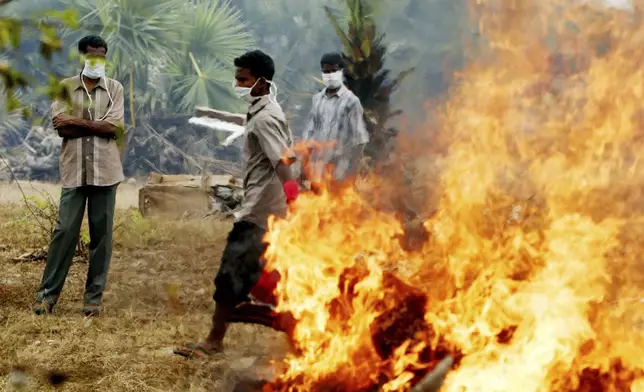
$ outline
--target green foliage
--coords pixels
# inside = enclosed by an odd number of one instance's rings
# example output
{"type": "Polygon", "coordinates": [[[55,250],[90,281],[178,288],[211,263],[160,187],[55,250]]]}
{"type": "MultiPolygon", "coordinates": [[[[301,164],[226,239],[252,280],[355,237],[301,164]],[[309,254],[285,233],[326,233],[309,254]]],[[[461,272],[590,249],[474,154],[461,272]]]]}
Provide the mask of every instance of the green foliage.
{"type": "MultiPolygon", "coordinates": [[[[39,54],[49,62],[52,58],[53,54],[62,50],[62,42],[57,33],[58,28],[63,27],[73,29],[78,27],[78,18],[75,10],[60,11],[56,10],[41,10],[33,14],[33,18],[24,20],[20,18],[2,15],[0,19],[0,51],[9,55],[17,53],[21,49],[22,39],[27,29],[37,32],[39,44],[39,54]]],[[[5,99],[5,107],[8,112],[14,112],[21,106],[20,101],[16,98],[15,91],[27,88],[35,83],[35,78],[33,74],[22,72],[13,67],[9,56],[0,62],[0,79],[5,99]]],[[[56,83],[49,85],[45,92],[49,97],[58,97],[60,93],[56,83]]],[[[58,75],[52,74],[51,79],[57,79],[58,75]]],[[[3,2],[4,7],[12,1],[3,2]]]]}
{"type": "Polygon", "coordinates": [[[147,219],[143,217],[138,209],[133,208],[123,211],[117,211],[115,218],[114,240],[117,246],[124,248],[139,248],[142,246],[155,246],[174,241],[171,237],[172,231],[168,229],[167,224],[173,224],[169,222],[161,222],[156,219],[147,219]]]}
{"type": "Polygon", "coordinates": [[[134,98],[133,105],[128,105],[126,109],[133,110],[136,118],[153,116],[159,114],[159,110],[183,113],[190,112],[195,105],[209,105],[230,108],[231,102],[232,60],[252,45],[252,40],[240,18],[240,14],[228,1],[188,0],[64,0],[66,5],[78,10],[84,25],[92,26],[69,34],[72,48],[80,36],[92,33],[101,35],[109,44],[110,75],[120,81],[128,91],[125,98],[134,98]]]}
{"type": "MultiPolygon", "coordinates": [[[[230,0],[62,0],[66,7],[78,9],[82,29],[65,31],[65,39],[69,53],[75,53],[78,40],[84,35],[95,34],[102,36],[108,42],[108,74],[122,83],[125,91],[125,113],[129,142],[125,169],[128,175],[143,174],[151,170],[177,172],[190,170],[176,157],[177,149],[189,152],[194,141],[203,139],[202,130],[186,126],[187,120],[195,105],[206,105],[229,111],[241,110],[241,103],[232,95],[233,59],[252,47],[253,41],[239,12],[230,0]],[[171,161],[172,165],[164,164],[171,161]]],[[[73,62],[75,73],[79,67],[73,62]]]]}
{"type": "Polygon", "coordinates": [[[173,50],[171,43],[176,42],[181,21],[176,16],[180,5],[178,1],[170,0],[64,0],[65,5],[78,11],[83,27],[77,31],[66,31],[65,34],[71,53],[76,53],[75,49],[79,38],[91,34],[99,35],[107,41],[109,48],[109,59],[111,76],[124,82],[133,70],[139,74],[145,71],[145,65],[153,58],[173,50]]]}
{"type": "Polygon", "coordinates": [[[325,7],[328,18],[337,35],[342,39],[346,66],[347,85],[360,99],[365,111],[365,118],[371,138],[366,150],[367,154],[377,160],[387,155],[391,149],[396,133],[395,129],[386,127],[388,120],[402,112],[390,110],[391,95],[398,87],[404,78],[412,72],[413,68],[405,70],[394,77],[390,77],[390,71],[385,68],[385,56],[387,52],[387,46],[384,42],[384,34],[378,34],[373,12],[373,5],[366,0],[346,0],[347,28],[343,29],[331,8],[325,7]]]}
{"type": "Polygon", "coordinates": [[[191,111],[195,104],[239,109],[238,102],[230,93],[234,74],[232,64],[234,59],[250,48],[253,43],[252,37],[246,30],[246,25],[241,19],[241,12],[234,8],[229,0],[193,0],[181,16],[185,22],[180,32],[178,50],[169,57],[168,70],[166,76],[170,77],[169,95],[172,102],[178,102],[177,110],[181,112],[191,111]]]}
{"type": "Polygon", "coordinates": [[[464,0],[265,0],[15,0],[0,8],[0,39],[7,48],[0,57],[0,84],[17,86],[10,95],[5,87],[0,106],[0,139],[12,134],[9,146],[19,145],[33,119],[23,119],[22,108],[28,107],[44,119],[43,124],[47,129],[49,102],[63,93],[57,89],[59,77],[78,74],[80,67],[76,53],[78,39],[87,34],[99,34],[108,40],[108,74],[121,82],[125,90],[129,145],[125,169],[127,175],[143,174],[151,170],[170,172],[188,172],[198,166],[183,158],[183,152],[198,159],[214,158],[217,142],[212,132],[186,125],[194,105],[205,105],[229,111],[242,111],[245,105],[233,97],[230,85],[233,73],[232,59],[244,51],[256,46],[272,55],[276,63],[276,83],[280,92],[278,99],[288,114],[295,135],[301,131],[312,93],[319,89],[319,60],[322,53],[344,48],[358,77],[349,82],[363,100],[371,130],[377,136],[369,151],[380,151],[375,140],[390,138],[385,122],[399,111],[393,110],[404,106],[406,116],[415,113],[424,118],[423,101],[445,89],[444,65],[460,64],[466,15],[464,0]],[[324,5],[343,11],[331,14],[335,27],[330,28],[324,5]],[[386,46],[381,34],[387,32],[386,46]],[[406,75],[412,67],[418,71],[406,75]],[[402,77],[412,79],[401,84],[402,77]]]}

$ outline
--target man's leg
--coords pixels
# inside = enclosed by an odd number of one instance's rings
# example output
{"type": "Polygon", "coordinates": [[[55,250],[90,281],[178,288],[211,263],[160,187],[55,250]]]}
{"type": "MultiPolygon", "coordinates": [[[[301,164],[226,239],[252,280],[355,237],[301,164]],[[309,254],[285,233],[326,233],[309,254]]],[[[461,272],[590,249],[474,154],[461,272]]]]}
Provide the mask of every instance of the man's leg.
{"type": "Polygon", "coordinates": [[[47,254],[47,262],[43,274],[42,282],[38,291],[36,300],[37,304],[33,309],[38,313],[42,313],[51,309],[56,303],[64,285],[76,248],[86,204],[86,188],[74,188],[62,189],[60,198],[58,219],[52,237],[47,254]]]}
{"type": "Polygon", "coordinates": [[[98,312],[98,306],[100,305],[104,289],[106,285],[112,251],[113,224],[115,208],[117,185],[112,186],[100,187],[92,187],[89,189],[88,202],[88,216],[90,237],[89,252],[89,265],[86,283],[84,302],[84,312],[89,313],[98,312]]]}
{"type": "Polygon", "coordinates": [[[176,355],[191,356],[198,352],[205,354],[215,353],[223,350],[223,343],[227,330],[229,320],[235,309],[239,304],[247,301],[251,288],[258,282],[262,267],[259,261],[267,246],[262,242],[265,231],[255,224],[241,221],[235,224],[227,239],[227,244],[222,256],[220,268],[214,283],[216,288],[213,298],[217,304],[212,319],[211,329],[206,339],[197,345],[189,345],[184,348],[175,350],[176,355]]]}

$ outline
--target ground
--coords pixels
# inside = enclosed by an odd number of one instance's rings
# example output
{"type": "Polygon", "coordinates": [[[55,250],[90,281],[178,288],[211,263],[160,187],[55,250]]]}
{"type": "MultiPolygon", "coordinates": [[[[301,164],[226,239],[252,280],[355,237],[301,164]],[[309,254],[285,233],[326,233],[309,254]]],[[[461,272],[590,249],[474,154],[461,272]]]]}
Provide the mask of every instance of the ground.
{"type": "MultiPolygon", "coordinates": [[[[87,263],[80,261],[74,262],[55,314],[43,317],[35,316],[30,311],[44,266],[42,261],[14,262],[17,256],[44,245],[42,232],[25,207],[21,193],[15,184],[3,183],[0,188],[0,390],[11,391],[18,369],[23,369],[28,376],[27,391],[55,390],[47,384],[47,374],[59,371],[70,378],[57,390],[73,392],[102,391],[230,391],[236,380],[257,368],[252,364],[266,363],[272,356],[284,353],[285,343],[281,335],[260,327],[234,325],[226,341],[226,353],[207,360],[188,360],[172,355],[174,345],[197,341],[206,334],[214,305],[212,301],[213,284],[229,223],[211,220],[175,222],[141,218],[136,209],[138,192],[135,185],[125,184],[119,188],[114,250],[108,287],[104,296],[102,317],[93,319],[84,318],[80,313],[87,263]]],[[[29,196],[43,197],[43,189],[57,200],[59,187],[49,184],[23,184],[23,190],[29,196]]]]}

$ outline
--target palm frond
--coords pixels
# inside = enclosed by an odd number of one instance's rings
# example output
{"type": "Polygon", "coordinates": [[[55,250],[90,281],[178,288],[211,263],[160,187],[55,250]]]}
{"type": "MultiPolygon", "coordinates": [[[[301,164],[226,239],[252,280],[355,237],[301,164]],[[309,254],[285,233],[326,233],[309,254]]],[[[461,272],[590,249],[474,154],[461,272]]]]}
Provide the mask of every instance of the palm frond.
{"type": "MultiPolygon", "coordinates": [[[[29,127],[29,123],[24,117],[20,111],[7,111],[7,97],[6,92],[0,84],[0,146],[5,146],[9,147],[14,146],[22,141],[24,135],[29,127]]],[[[17,100],[22,104],[28,104],[27,100],[29,96],[27,96],[19,90],[13,90],[11,93],[13,99],[17,100]]]]}
{"type": "Polygon", "coordinates": [[[222,104],[228,97],[229,103],[232,96],[230,86],[233,77],[232,66],[225,67],[213,57],[207,56],[193,56],[198,69],[197,70],[189,56],[175,55],[168,66],[166,76],[170,77],[172,82],[171,93],[171,100],[178,102],[177,110],[181,112],[190,111],[196,105],[216,106],[222,109],[222,104]]]}
{"type": "Polygon", "coordinates": [[[180,35],[182,46],[178,53],[171,56],[166,75],[172,79],[171,92],[173,101],[178,102],[178,111],[183,112],[191,110],[196,105],[204,105],[215,106],[221,109],[237,108],[232,96],[231,83],[233,79],[233,59],[252,47],[253,40],[241,18],[240,12],[232,6],[229,0],[192,0],[181,15],[184,27],[180,35]]]}
{"type": "Polygon", "coordinates": [[[185,46],[185,51],[194,53],[196,55],[203,55],[207,54],[213,56],[219,61],[225,64],[232,64],[233,60],[253,45],[253,39],[241,17],[241,12],[233,7],[230,0],[191,0],[191,6],[184,10],[182,17],[185,23],[181,31],[181,39],[185,46]]]}
{"type": "Polygon", "coordinates": [[[109,48],[108,55],[113,68],[112,75],[118,79],[124,79],[134,68],[141,69],[151,58],[164,55],[176,49],[179,38],[179,29],[182,23],[176,16],[181,10],[181,2],[174,0],[64,0],[66,5],[78,10],[82,26],[80,30],[68,33],[73,48],[80,37],[89,34],[100,34],[108,43],[109,48]]]}

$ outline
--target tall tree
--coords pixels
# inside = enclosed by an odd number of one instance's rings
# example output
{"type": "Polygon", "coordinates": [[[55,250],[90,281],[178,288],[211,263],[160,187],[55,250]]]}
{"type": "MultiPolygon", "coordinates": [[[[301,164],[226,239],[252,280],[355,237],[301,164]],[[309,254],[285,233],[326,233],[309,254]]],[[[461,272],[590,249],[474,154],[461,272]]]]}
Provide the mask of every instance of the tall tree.
{"type": "Polygon", "coordinates": [[[391,72],[385,66],[385,59],[387,51],[387,46],[384,40],[385,35],[377,32],[376,24],[373,11],[375,4],[365,0],[346,0],[346,28],[342,27],[331,7],[325,7],[327,15],[337,34],[342,39],[344,50],[344,56],[347,63],[345,75],[347,79],[347,85],[360,99],[365,111],[365,118],[371,139],[366,149],[366,154],[376,161],[386,157],[393,145],[397,130],[387,126],[387,122],[393,117],[401,113],[401,111],[392,111],[390,107],[391,94],[396,90],[402,81],[413,69],[408,69],[395,76],[390,76],[391,72]]]}

